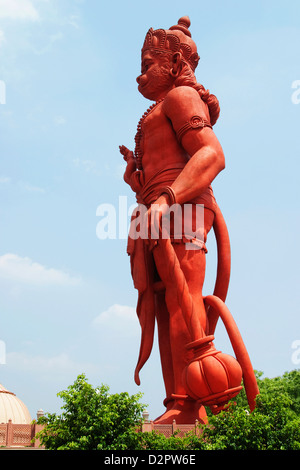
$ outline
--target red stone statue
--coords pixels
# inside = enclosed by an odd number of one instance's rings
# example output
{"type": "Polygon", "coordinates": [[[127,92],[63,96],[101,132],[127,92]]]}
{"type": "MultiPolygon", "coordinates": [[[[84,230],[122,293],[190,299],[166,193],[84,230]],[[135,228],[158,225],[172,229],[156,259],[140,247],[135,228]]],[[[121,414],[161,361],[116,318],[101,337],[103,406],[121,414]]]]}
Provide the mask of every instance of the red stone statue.
{"type": "Polygon", "coordinates": [[[138,206],[132,217],[128,243],[133,281],[138,293],[137,312],[141,327],[141,342],[139,358],[135,373],[135,382],[140,385],[139,373],[151,353],[155,324],[157,325],[162,370],[166,393],[164,404],[167,410],[154,421],[163,424],[172,422],[183,423],[206,422],[206,405],[216,414],[225,407],[229,400],[240,392],[243,380],[251,411],[255,406],[255,398],[259,392],[251,363],[239,331],[225,303],[230,278],[230,243],[226,225],[215,199],[211,185],[212,181],[225,167],[223,150],[213,130],[220,113],[218,99],[196,81],[195,72],[199,59],[196,46],[189,31],[190,21],[188,17],[184,17],[168,30],[148,30],[142,50],[141,74],[137,79],[139,92],[146,98],[154,102],[140,120],[135,139],[135,152],[130,151],[124,145],[119,148],[127,164],[124,179],[136,194],[138,206]],[[217,240],[218,264],[214,294],[204,297],[202,291],[205,275],[206,251],[205,241],[212,227],[217,240]],[[236,358],[217,351],[213,342],[216,325],[219,318],[223,321],[231,341],[236,358]],[[162,229],[163,221],[169,219],[168,232],[162,229]],[[202,210],[201,224],[197,218],[197,210],[200,206],[202,210]],[[180,230],[189,224],[190,230],[180,230]]]}

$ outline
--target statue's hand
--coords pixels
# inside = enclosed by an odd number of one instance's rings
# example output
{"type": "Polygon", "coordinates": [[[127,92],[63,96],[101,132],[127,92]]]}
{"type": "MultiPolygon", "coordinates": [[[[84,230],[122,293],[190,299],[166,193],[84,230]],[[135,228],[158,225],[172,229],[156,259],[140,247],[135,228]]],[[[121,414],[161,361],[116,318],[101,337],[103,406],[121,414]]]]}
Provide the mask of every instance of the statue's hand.
{"type": "Polygon", "coordinates": [[[132,187],[131,182],[131,176],[136,170],[136,160],[132,151],[129,150],[126,146],[122,145],[123,146],[119,146],[120,152],[123,156],[124,159],[127,163],[126,169],[124,175],[124,181],[132,187]]]}
{"type": "Polygon", "coordinates": [[[128,162],[128,160],[133,159],[134,159],[134,157],[133,152],[129,150],[126,146],[122,145],[120,146],[119,147],[120,153],[122,154],[125,161],[128,162]]]}
{"type": "Polygon", "coordinates": [[[146,214],[147,221],[146,221],[148,228],[148,238],[154,240],[158,240],[162,234],[162,220],[165,215],[169,213],[169,200],[167,196],[161,195],[151,206],[148,210],[146,214]]]}

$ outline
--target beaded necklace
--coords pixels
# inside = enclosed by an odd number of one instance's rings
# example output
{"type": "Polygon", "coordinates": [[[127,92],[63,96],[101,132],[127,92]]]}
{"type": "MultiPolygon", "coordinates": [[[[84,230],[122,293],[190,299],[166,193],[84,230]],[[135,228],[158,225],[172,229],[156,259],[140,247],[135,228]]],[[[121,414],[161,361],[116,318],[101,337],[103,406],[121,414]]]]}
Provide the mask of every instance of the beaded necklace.
{"type": "Polygon", "coordinates": [[[136,160],[137,168],[138,170],[142,170],[142,159],[143,155],[142,142],[143,133],[142,128],[144,121],[146,118],[157,106],[159,104],[164,100],[160,98],[157,102],[152,104],[143,115],[139,121],[137,127],[137,131],[135,137],[135,149],[134,153],[136,160]]]}

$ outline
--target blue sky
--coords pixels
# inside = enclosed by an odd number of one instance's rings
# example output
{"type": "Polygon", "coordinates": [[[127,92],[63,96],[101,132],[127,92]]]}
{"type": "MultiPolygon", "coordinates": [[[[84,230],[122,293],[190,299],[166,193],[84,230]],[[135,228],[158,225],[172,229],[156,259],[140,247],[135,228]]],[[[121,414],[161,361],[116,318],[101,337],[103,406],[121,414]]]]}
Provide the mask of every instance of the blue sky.
{"type": "MultiPolygon", "coordinates": [[[[48,412],[59,412],[61,403],[55,394],[72,383],[82,371],[93,385],[108,384],[113,392],[143,393],[152,419],[162,413],[164,394],[157,344],[149,361],[142,370],[140,388],[134,384],[133,374],[138,354],[140,332],[135,315],[136,293],[132,284],[125,239],[101,240],[96,236],[97,208],[103,204],[112,204],[118,211],[119,196],[128,197],[128,207],[134,203],[134,196],[122,180],[123,160],[117,149],[121,143],[133,149],[136,124],[150,103],[138,94],[135,78],[139,74],[141,46],[148,28],[168,28],[184,15],[190,15],[192,35],[201,58],[197,71],[197,79],[220,99],[221,115],[215,129],[226,155],[226,168],[213,184],[215,194],[227,222],[232,244],[232,275],[227,303],[239,327],[255,368],[271,378],[299,367],[297,350],[300,340],[299,297],[299,137],[300,105],[293,97],[292,83],[300,79],[300,6],[298,1],[215,1],[183,7],[180,1],[150,2],[104,2],[96,0],[0,0],[0,79],[6,88],[5,104],[0,104],[0,340],[6,345],[6,363],[0,366],[0,383],[18,395],[27,405],[33,418],[40,407],[48,412]]],[[[207,271],[205,294],[212,293],[215,278],[216,258],[214,238],[212,233],[208,243],[207,271]]],[[[215,346],[225,351],[232,351],[221,324],[217,330],[215,346]]]]}

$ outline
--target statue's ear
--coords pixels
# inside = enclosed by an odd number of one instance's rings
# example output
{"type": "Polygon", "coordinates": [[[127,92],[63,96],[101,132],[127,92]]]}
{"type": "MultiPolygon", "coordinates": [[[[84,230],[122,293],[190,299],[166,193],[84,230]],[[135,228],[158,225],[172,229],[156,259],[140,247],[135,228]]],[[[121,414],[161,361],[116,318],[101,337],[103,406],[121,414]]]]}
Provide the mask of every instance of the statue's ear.
{"type": "Polygon", "coordinates": [[[181,69],[182,61],[182,54],[179,52],[175,52],[172,57],[172,67],[170,71],[170,72],[173,77],[177,77],[179,74],[181,69]]]}

